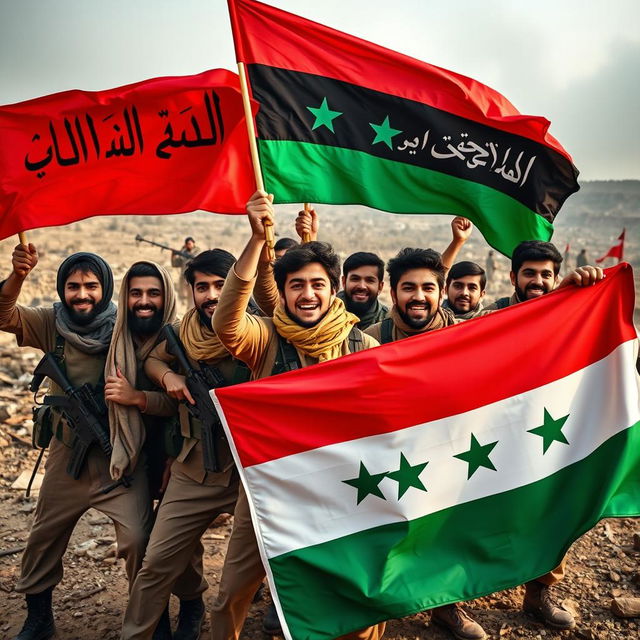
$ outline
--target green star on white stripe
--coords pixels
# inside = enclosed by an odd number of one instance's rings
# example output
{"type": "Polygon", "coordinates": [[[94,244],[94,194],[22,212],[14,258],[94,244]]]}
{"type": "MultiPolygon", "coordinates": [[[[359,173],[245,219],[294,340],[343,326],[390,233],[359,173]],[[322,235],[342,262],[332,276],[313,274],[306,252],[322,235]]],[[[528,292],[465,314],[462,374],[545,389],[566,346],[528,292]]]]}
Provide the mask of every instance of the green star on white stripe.
{"type": "Polygon", "coordinates": [[[469,450],[453,456],[468,463],[468,475],[467,479],[471,478],[477,470],[481,467],[496,471],[495,467],[491,461],[489,455],[499,441],[493,442],[485,445],[481,445],[472,433],[471,436],[471,441],[469,450]]]}
{"type": "Polygon", "coordinates": [[[563,417],[554,420],[545,407],[544,412],[544,420],[542,425],[533,429],[528,430],[528,432],[543,438],[543,456],[554,441],[570,445],[562,431],[562,429],[569,416],[569,413],[563,417]]]}

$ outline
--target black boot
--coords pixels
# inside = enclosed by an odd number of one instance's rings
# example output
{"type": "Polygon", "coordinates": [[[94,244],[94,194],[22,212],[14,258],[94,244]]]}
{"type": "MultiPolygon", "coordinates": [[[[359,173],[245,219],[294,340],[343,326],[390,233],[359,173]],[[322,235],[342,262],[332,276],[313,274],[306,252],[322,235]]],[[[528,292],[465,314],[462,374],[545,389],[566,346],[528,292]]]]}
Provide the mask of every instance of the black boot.
{"type": "Polygon", "coordinates": [[[27,618],[20,633],[16,636],[14,640],[47,640],[55,635],[55,628],[51,604],[52,600],[52,587],[38,594],[26,594],[26,600],[28,611],[27,618]]]}
{"type": "Polygon", "coordinates": [[[272,602],[267,608],[263,620],[263,630],[266,634],[274,636],[282,636],[283,633],[281,625],[275,605],[272,602]]]}
{"type": "Polygon", "coordinates": [[[173,637],[176,640],[198,640],[205,612],[205,607],[202,598],[197,598],[190,600],[180,600],[180,606],[178,624],[176,631],[173,637]]]}
{"type": "Polygon", "coordinates": [[[152,636],[152,640],[171,640],[172,636],[168,604],[164,610],[160,619],[159,620],[152,636]]]}

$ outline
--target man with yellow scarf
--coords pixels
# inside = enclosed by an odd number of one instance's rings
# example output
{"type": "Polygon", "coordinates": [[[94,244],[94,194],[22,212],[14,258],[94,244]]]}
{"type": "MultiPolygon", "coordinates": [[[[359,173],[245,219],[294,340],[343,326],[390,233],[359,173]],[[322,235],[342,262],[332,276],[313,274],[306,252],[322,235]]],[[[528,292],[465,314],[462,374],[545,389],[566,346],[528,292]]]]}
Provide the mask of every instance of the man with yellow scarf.
{"type": "MultiPolygon", "coordinates": [[[[273,197],[258,190],[246,204],[252,235],[236,265],[228,274],[213,321],[213,328],[221,341],[233,356],[246,363],[255,379],[337,358],[352,352],[379,345],[376,341],[355,328],[358,318],[346,310],[342,301],[336,297],[340,275],[339,259],[328,244],[313,242],[291,249],[275,262],[273,271],[280,299],[272,318],[255,317],[246,313],[245,309],[254,287],[260,261],[264,260],[265,226],[273,221],[273,197]]],[[[241,485],[234,514],[234,524],[221,577],[219,591],[211,616],[211,640],[238,640],[253,596],[265,575],[254,533],[247,498],[241,485]]],[[[384,631],[384,623],[348,635],[344,637],[378,640],[384,631]]]]}
{"type": "MultiPolygon", "coordinates": [[[[150,638],[164,611],[174,584],[189,564],[200,558],[202,549],[200,539],[208,526],[221,513],[232,513],[236,499],[239,480],[227,442],[220,432],[215,439],[218,472],[207,471],[204,465],[200,423],[192,418],[184,402],[179,407],[181,433],[185,437],[181,450],[171,468],[171,475],[158,511],[142,566],[133,585],[123,623],[122,637],[128,640],[150,638]]],[[[235,261],[233,255],[221,248],[199,254],[186,268],[185,277],[192,289],[194,305],[180,322],[171,325],[183,346],[191,366],[196,369],[213,368],[229,384],[249,378],[247,369],[232,358],[210,326],[227,273],[235,261]]],[[[146,375],[174,398],[188,402],[193,401],[185,382],[185,376],[172,370],[177,356],[169,352],[166,340],[162,340],[150,353],[145,365],[146,375]]],[[[190,600],[181,599],[179,625],[173,637],[177,640],[198,639],[205,611],[202,595],[208,585],[203,577],[198,588],[193,590],[190,600]]]]}

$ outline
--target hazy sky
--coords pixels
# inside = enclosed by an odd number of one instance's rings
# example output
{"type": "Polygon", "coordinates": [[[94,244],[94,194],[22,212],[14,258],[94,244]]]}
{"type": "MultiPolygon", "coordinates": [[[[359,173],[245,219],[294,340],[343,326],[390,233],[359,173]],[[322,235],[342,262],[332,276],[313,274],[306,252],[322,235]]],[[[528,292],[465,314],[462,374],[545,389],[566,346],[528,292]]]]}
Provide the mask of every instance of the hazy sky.
{"type": "MultiPolygon", "coordinates": [[[[584,179],[640,179],[640,0],[392,0],[273,0],[274,5],[476,79],[502,92],[523,113],[542,115],[552,120],[551,131],[569,152],[584,179]]],[[[217,67],[236,69],[225,0],[0,0],[0,105],[73,88],[99,90],[162,75],[186,75],[217,67]]]]}

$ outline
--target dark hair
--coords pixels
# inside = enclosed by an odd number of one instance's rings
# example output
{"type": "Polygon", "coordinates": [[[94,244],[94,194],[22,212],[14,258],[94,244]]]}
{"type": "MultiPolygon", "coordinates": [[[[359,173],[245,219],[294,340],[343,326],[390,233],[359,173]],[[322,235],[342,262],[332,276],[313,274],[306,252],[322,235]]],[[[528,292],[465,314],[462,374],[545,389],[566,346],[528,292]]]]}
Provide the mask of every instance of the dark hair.
{"type": "Polygon", "coordinates": [[[139,277],[155,277],[163,281],[162,275],[156,266],[148,262],[142,261],[141,262],[137,262],[132,265],[128,272],[128,282],[130,282],[132,278],[139,277]]]}
{"type": "Polygon", "coordinates": [[[395,289],[402,275],[406,272],[412,269],[425,268],[430,270],[435,273],[440,290],[444,287],[446,269],[442,261],[441,254],[432,249],[404,248],[393,258],[387,263],[387,271],[389,275],[391,288],[395,289]]]}
{"type": "Polygon", "coordinates": [[[356,252],[348,257],[343,264],[343,275],[346,277],[348,273],[363,266],[372,266],[377,268],[379,281],[383,281],[385,263],[380,257],[373,253],[367,252],[356,252]]]}
{"type": "Polygon", "coordinates": [[[317,263],[321,265],[327,273],[331,286],[334,291],[338,290],[340,274],[340,259],[328,243],[313,241],[289,250],[275,262],[273,269],[278,291],[283,292],[286,279],[288,274],[299,270],[308,264],[317,263]]]}
{"type": "Polygon", "coordinates": [[[278,239],[274,246],[274,251],[288,250],[295,247],[299,246],[299,243],[293,239],[288,237],[283,237],[278,239]]]}
{"type": "Polygon", "coordinates": [[[193,237],[189,236],[185,238],[184,243],[185,244],[190,241],[195,243],[195,241],[193,237]]]}
{"type": "Polygon", "coordinates": [[[236,261],[235,257],[229,252],[223,249],[216,248],[212,250],[208,250],[201,253],[188,263],[184,273],[185,280],[193,287],[195,280],[195,272],[197,271],[209,275],[216,275],[226,279],[228,272],[236,261]]]}
{"type": "Polygon", "coordinates": [[[446,282],[447,288],[452,280],[458,279],[467,276],[480,276],[480,286],[481,290],[484,290],[486,286],[486,276],[485,271],[479,264],[469,261],[462,261],[452,266],[447,275],[446,282]]]}
{"type": "Polygon", "coordinates": [[[535,241],[523,241],[514,250],[512,256],[511,270],[516,276],[524,261],[534,261],[538,262],[547,261],[551,261],[554,266],[554,275],[558,275],[563,258],[555,246],[551,242],[535,241]]]}

